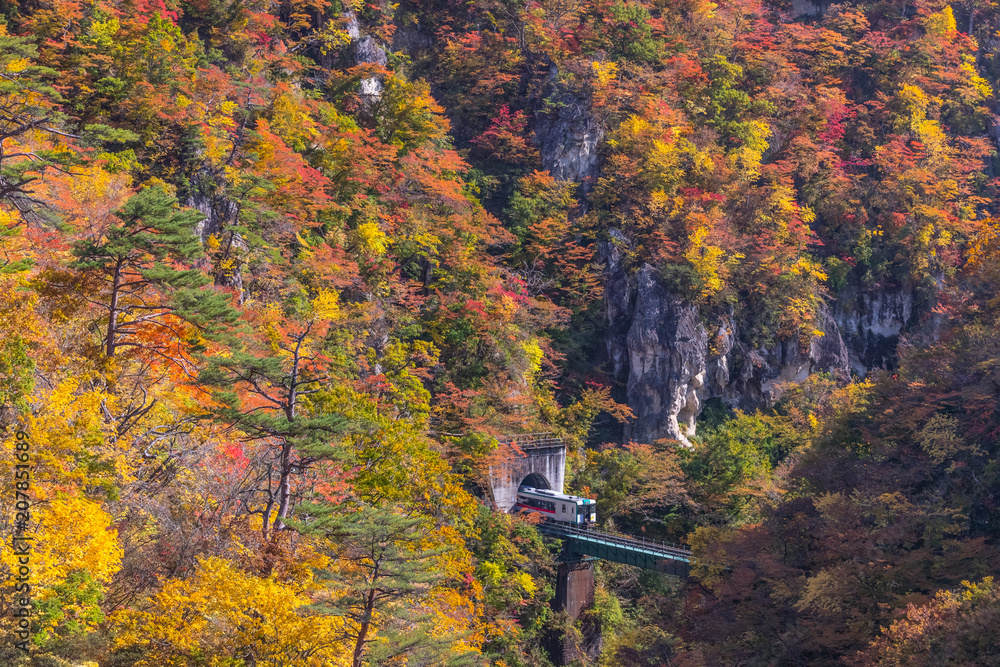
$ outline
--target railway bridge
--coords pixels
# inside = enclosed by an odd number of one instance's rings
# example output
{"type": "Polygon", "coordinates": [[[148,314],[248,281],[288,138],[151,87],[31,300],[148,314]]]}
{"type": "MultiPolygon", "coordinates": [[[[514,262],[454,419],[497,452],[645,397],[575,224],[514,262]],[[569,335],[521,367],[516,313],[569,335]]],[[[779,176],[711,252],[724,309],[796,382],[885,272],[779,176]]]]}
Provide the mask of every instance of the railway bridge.
{"type": "Polygon", "coordinates": [[[557,607],[566,610],[571,617],[576,618],[593,602],[594,588],[593,561],[605,560],[657,571],[683,578],[689,576],[692,552],[680,546],[652,540],[613,535],[593,529],[581,529],[569,524],[546,520],[537,526],[542,534],[563,541],[563,547],[558,574],[556,596],[557,607]]]}
{"type": "MultiPolygon", "coordinates": [[[[541,533],[564,541],[563,561],[578,567],[575,571],[589,569],[579,564],[601,559],[655,570],[686,578],[690,568],[691,552],[678,546],[644,539],[610,535],[593,529],[584,530],[570,525],[547,520],[539,526],[541,533]]],[[[500,446],[506,450],[500,458],[502,463],[490,468],[490,482],[495,504],[501,511],[508,511],[515,505],[518,488],[524,486],[563,492],[566,456],[565,445],[562,438],[552,433],[531,433],[496,437],[500,446]]],[[[575,617],[579,611],[574,602],[563,606],[575,617]]]]}
{"type": "MultiPolygon", "coordinates": [[[[593,603],[595,587],[593,565],[596,560],[605,560],[657,571],[679,577],[688,577],[693,554],[684,547],[646,539],[612,535],[593,529],[584,529],[568,524],[545,519],[537,526],[543,535],[563,542],[557,581],[555,606],[575,619],[593,603]]],[[[525,486],[563,492],[565,474],[566,448],[562,438],[552,433],[531,433],[496,437],[501,450],[500,462],[489,469],[489,480],[494,503],[499,510],[508,511],[514,506],[519,488],[525,486]]],[[[581,654],[567,635],[561,647],[560,664],[566,664],[581,654]]]]}
{"type": "MultiPolygon", "coordinates": [[[[575,618],[592,603],[594,592],[593,561],[606,560],[658,571],[680,577],[688,577],[692,555],[690,551],[679,546],[646,539],[612,535],[593,529],[584,530],[569,524],[546,520],[538,525],[544,536],[561,540],[563,545],[557,582],[556,606],[575,618]]],[[[494,503],[499,510],[507,512],[514,506],[518,490],[522,485],[563,493],[565,473],[566,449],[562,438],[552,433],[530,433],[496,437],[501,449],[500,463],[489,468],[489,480],[494,503]]],[[[460,437],[460,434],[442,434],[441,435],[460,437]]]]}

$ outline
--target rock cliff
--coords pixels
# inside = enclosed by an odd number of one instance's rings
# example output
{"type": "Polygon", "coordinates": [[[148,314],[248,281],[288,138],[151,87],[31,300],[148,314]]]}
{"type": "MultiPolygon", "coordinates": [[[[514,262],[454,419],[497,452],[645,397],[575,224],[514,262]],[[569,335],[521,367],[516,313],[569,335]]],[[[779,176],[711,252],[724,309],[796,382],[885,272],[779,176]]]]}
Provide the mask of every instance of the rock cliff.
{"type": "MultiPolygon", "coordinates": [[[[205,217],[195,227],[195,232],[203,244],[212,236],[216,236],[227,245],[227,256],[231,261],[232,268],[227,271],[214,271],[215,285],[233,288],[241,304],[244,297],[242,263],[239,259],[249,247],[240,234],[230,231],[227,235],[226,230],[237,223],[239,211],[239,204],[225,196],[214,186],[211,174],[206,170],[201,170],[190,181],[190,187],[185,204],[189,207],[198,210],[205,217]]],[[[207,259],[203,259],[200,267],[209,270],[210,263],[207,259]]]]}
{"type": "MultiPolygon", "coordinates": [[[[353,10],[348,7],[343,15],[347,19],[346,30],[351,39],[354,50],[354,59],[357,64],[373,64],[385,67],[388,63],[388,57],[384,48],[370,35],[363,31],[359,19],[353,10]]],[[[380,98],[383,88],[382,82],[377,77],[370,77],[362,80],[360,84],[361,99],[374,102],[380,98]]]]}
{"type": "MultiPolygon", "coordinates": [[[[535,113],[535,140],[539,150],[543,167],[557,179],[587,183],[597,176],[599,164],[597,148],[604,134],[603,124],[592,112],[590,99],[566,90],[553,90],[548,98],[549,104],[535,113]]],[[[555,79],[556,72],[554,66],[549,80],[555,79]]]]}
{"type": "Polygon", "coordinates": [[[700,412],[706,389],[708,350],[708,335],[695,307],[682,301],[660,288],[652,267],[645,265],[636,274],[634,308],[625,341],[629,368],[627,387],[629,403],[637,418],[628,424],[626,438],[644,442],[664,436],[686,442],[686,436],[694,434],[694,420],[700,412]]]}
{"type": "MultiPolygon", "coordinates": [[[[730,408],[751,411],[775,404],[786,384],[804,382],[812,373],[825,372],[837,377],[864,376],[872,370],[893,365],[900,335],[915,325],[913,289],[845,291],[829,307],[822,306],[817,329],[822,332],[803,350],[797,341],[782,341],[768,348],[754,348],[745,342],[732,315],[705,322],[695,306],[668,292],[651,265],[628,269],[623,265],[623,251],[630,243],[618,230],[610,230],[613,241],[602,245],[607,323],[606,348],[613,376],[626,386],[627,403],[636,416],[625,428],[625,439],[646,442],[667,437],[689,445],[687,437],[695,434],[696,421],[708,399],[719,398],[730,408]]],[[[585,99],[553,87],[549,90],[548,110],[536,114],[535,134],[543,165],[557,179],[586,183],[599,176],[598,146],[604,130],[585,99]]]]}
{"type": "Polygon", "coordinates": [[[612,242],[602,245],[602,258],[606,266],[605,295],[608,321],[607,352],[612,372],[627,388],[627,401],[636,418],[625,427],[625,439],[643,442],[666,438],[688,444],[688,437],[695,434],[696,420],[708,399],[719,398],[728,406],[749,411],[770,406],[780,397],[784,384],[804,382],[812,373],[824,372],[846,379],[852,371],[859,376],[892,363],[899,335],[914,323],[912,293],[905,290],[843,295],[833,309],[821,308],[818,328],[821,333],[803,350],[797,341],[784,341],[768,348],[753,348],[746,343],[731,315],[706,322],[693,304],[684,301],[666,289],[653,266],[643,265],[630,273],[623,265],[623,248],[628,241],[615,231],[612,242]]]}
{"type": "Polygon", "coordinates": [[[838,299],[835,311],[835,318],[848,344],[851,367],[855,373],[864,376],[870,369],[890,366],[895,357],[898,340],[901,333],[915,324],[915,316],[913,290],[905,289],[883,290],[862,293],[852,290],[842,293],[838,299]]]}

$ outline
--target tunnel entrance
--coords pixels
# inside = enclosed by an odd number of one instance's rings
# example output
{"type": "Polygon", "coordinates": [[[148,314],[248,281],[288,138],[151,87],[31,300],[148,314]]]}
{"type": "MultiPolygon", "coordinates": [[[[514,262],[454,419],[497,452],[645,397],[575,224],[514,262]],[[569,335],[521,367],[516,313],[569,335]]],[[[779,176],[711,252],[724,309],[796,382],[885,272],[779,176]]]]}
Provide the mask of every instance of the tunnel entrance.
{"type": "Polygon", "coordinates": [[[531,473],[523,479],[519,485],[519,487],[532,487],[538,489],[552,489],[545,477],[537,473],[531,473]]]}

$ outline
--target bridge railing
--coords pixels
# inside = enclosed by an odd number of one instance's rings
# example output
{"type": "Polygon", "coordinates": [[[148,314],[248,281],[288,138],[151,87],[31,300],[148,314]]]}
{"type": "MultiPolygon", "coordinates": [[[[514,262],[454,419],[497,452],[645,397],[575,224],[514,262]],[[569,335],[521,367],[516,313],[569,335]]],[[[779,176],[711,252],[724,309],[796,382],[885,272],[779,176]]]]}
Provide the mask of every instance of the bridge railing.
{"type": "MultiPolygon", "coordinates": [[[[554,433],[548,432],[543,433],[532,433],[489,436],[496,439],[499,444],[515,445],[522,449],[531,449],[559,445],[563,444],[563,438],[554,433]]],[[[467,434],[429,431],[428,434],[446,437],[461,438],[467,434]]]]}
{"type": "Polygon", "coordinates": [[[671,557],[688,559],[692,559],[692,552],[680,545],[650,539],[625,537],[613,535],[592,529],[582,529],[552,521],[545,521],[538,526],[542,531],[569,537],[575,537],[583,540],[590,539],[598,539],[628,549],[639,549],[662,553],[671,557]]]}
{"type": "Polygon", "coordinates": [[[563,438],[553,433],[531,433],[506,436],[496,436],[497,441],[501,444],[515,445],[522,449],[529,449],[563,444],[563,438]]]}

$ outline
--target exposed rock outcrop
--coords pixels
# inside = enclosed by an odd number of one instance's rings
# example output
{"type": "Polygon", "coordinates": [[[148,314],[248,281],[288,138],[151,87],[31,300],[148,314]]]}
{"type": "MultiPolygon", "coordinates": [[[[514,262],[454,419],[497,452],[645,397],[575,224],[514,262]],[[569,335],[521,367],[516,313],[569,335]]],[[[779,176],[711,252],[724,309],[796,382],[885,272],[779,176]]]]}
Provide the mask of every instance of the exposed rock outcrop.
{"type": "MultiPolygon", "coordinates": [[[[550,97],[555,103],[536,112],[535,136],[543,167],[557,179],[586,183],[596,178],[599,166],[597,147],[604,134],[603,125],[593,112],[589,98],[564,91],[553,93],[550,97]]],[[[553,68],[552,79],[556,78],[553,68]]]]}
{"type": "Polygon", "coordinates": [[[402,52],[412,56],[414,54],[429,48],[433,45],[434,41],[430,35],[421,30],[420,26],[410,23],[397,26],[392,38],[392,49],[398,52],[402,52]]]}
{"type": "Polygon", "coordinates": [[[652,267],[645,265],[635,274],[636,296],[627,341],[629,372],[627,389],[629,405],[635,413],[635,420],[626,425],[626,438],[645,442],[665,437],[687,442],[685,436],[694,434],[694,420],[700,412],[705,389],[708,335],[695,306],[685,303],[661,288],[652,267]]]}
{"type": "Polygon", "coordinates": [[[668,292],[652,266],[643,265],[630,276],[622,264],[624,237],[612,235],[615,241],[604,245],[602,254],[608,270],[605,290],[609,329],[607,351],[614,374],[627,384],[627,401],[636,418],[625,426],[625,439],[643,442],[666,438],[689,444],[687,438],[695,433],[696,421],[707,400],[719,398],[730,407],[748,410],[766,407],[779,399],[784,384],[803,382],[810,374],[822,371],[846,378],[849,373],[849,352],[834,316],[825,307],[821,309],[818,327],[824,335],[815,337],[806,350],[796,341],[785,341],[765,349],[753,349],[743,342],[730,315],[706,324],[695,306],[668,292]]]}
{"type": "MultiPolygon", "coordinates": [[[[343,14],[347,21],[346,30],[351,39],[354,49],[355,63],[360,64],[373,64],[385,67],[388,63],[388,57],[384,48],[370,35],[362,31],[360,22],[354,11],[349,6],[343,14]]],[[[370,102],[378,100],[383,90],[383,83],[376,77],[371,77],[361,80],[361,98],[370,102]]]]}
{"type": "Polygon", "coordinates": [[[873,369],[891,366],[894,361],[900,333],[915,324],[914,294],[911,288],[879,289],[861,293],[851,290],[840,295],[834,312],[834,316],[848,345],[851,367],[856,374],[863,376],[873,369]]]}
{"type": "Polygon", "coordinates": [[[627,338],[634,306],[635,291],[631,284],[629,275],[624,265],[623,251],[628,247],[628,240],[617,230],[613,229],[609,231],[613,241],[600,245],[600,260],[606,268],[604,284],[605,288],[605,305],[608,327],[606,346],[614,377],[621,382],[627,380],[629,366],[627,338]]]}
{"type": "MultiPolygon", "coordinates": [[[[206,217],[195,226],[195,232],[204,244],[211,236],[224,237],[219,240],[227,245],[225,252],[234,256],[241,255],[249,249],[245,241],[238,233],[232,232],[227,235],[224,231],[236,223],[239,210],[238,203],[220,194],[215,187],[213,177],[203,171],[191,180],[192,186],[185,203],[188,207],[196,209],[206,217]]],[[[243,277],[240,263],[235,261],[231,270],[223,272],[215,272],[215,284],[234,289],[240,302],[243,302],[243,277]]],[[[203,268],[209,269],[209,260],[202,260],[206,263],[203,268]]]]}

